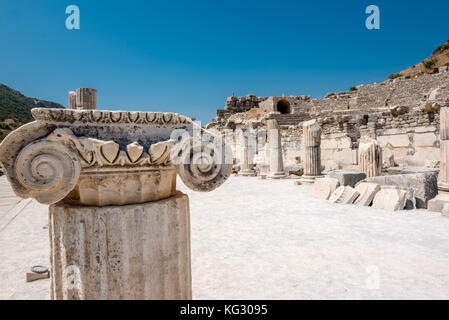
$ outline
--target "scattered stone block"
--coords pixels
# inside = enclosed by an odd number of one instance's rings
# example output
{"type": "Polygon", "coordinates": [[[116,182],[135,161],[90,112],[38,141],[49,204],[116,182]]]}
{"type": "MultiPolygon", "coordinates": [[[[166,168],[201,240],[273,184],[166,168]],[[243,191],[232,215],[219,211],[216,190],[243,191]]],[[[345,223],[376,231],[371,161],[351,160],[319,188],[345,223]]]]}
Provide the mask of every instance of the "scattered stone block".
{"type": "Polygon", "coordinates": [[[287,165],[284,167],[284,171],[288,174],[286,175],[293,175],[302,176],[304,172],[304,165],[302,164],[293,164],[291,165],[287,165]]]}
{"type": "Polygon", "coordinates": [[[373,183],[365,183],[363,182],[358,184],[355,188],[355,190],[361,195],[355,200],[354,204],[362,206],[368,206],[372,203],[375,196],[380,190],[381,188],[379,184],[373,183]]]}
{"type": "Polygon", "coordinates": [[[356,184],[360,181],[365,179],[367,174],[353,171],[345,171],[339,170],[341,171],[335,171],[330,173],[329,176],[331,178],[337,179],[339,182],[341,186],[349,186],[353,188],[354,188],[356,184]]]}
{"type": "Polygon", "coordinates": [[[32,266],[26,274],[26,282],[30,282],[43,279],[46,279],[50,277],[50,273],[48,269],[48,268],[40,266],[32,266]]]}
{"type": "Polygon", "coordinates": [[[328,200],[330,197],[340,185],[339,181],[337,179],[331,178],[319,178],[321,179],[316,179],[314,184],[313,197],[321,199],[328,200]]]}
{"type": "Polygon", "coordinates": [[[414,190],[414,194],[416,198],[416,208],[427,208],[429,200],[433,199],[438,193],[438,188],[437,184],[438,172],[436,171],[430,171],[426,172],[407,174],[390,175],[367,178],[367,182],[372,182],[377,183],[381,185],[386,185],[395,186],[403,188],[411,188],[414,190]]]}
{"type": "Polygon", "coordinates": [[[382,186],[380,191],[376,194],[374,198],[372,207],[377,209],[381,209],[391,211],[395,211],[404,209],[406,205],[407,197],[407,191],[396,187],[388,186],[382,186]]]}
{"type": "Polygon", "coordinates": [[[344,204],[351,204],[356,200],[359,195],[359,193],[353,188],[349,186],[340,186],[331,196],[329,200],[333,203],[344,204]]]}

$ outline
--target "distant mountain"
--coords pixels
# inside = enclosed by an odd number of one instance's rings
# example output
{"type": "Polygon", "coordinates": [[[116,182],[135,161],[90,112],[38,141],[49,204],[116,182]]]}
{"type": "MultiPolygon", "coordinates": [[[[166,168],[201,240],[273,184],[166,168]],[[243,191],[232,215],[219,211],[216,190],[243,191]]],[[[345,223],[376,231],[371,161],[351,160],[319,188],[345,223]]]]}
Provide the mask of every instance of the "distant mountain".
{"type": "Polygon", "coordinates": [[[0,142],[10,132],[15,129],[26,123],[33,121],[31,113],[31,109],[36,107],[51,108],[65,108],[60,104],[49,101],[41,100],[24,96],[23,94],[0,83],[0,142]]]}

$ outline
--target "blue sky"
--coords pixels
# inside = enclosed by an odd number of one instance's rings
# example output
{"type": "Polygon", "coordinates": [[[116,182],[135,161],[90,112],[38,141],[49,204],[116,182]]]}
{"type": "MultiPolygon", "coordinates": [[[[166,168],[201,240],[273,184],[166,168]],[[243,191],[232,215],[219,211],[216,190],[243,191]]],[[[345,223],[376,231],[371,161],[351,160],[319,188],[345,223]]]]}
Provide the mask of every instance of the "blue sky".
{"type": "Polygon", "coordinates": [[[216,109],[224,107],[226,98],[233,92],[237,95],[255,94],[259,96],[294,95],[308,94],[315,98],[321,97],[330,92],[347,90],[354,85],[383,81],[392,73],[400,71],[428,57],[436,47],[449,39],[449,1],[441,0],[415,1],[411,0],[367,1],[286,1],[204,0],[188,1],[87,1],[83,0],[63,1],[40,1],[0,0],[0,82],[31,96],[54,101],[67,105],[67,92],[80,87],[92,87],[98,90],[99,108],[117,110],[172,111],[196,118],[206,124],[214,117],[216,109]],[[377,5],[381,12],[381,30],[367,30],[365,26],[365,8],[371,4],[377,5]],[[76,4],[81,11],[81,29],[69,31],[65,28],[66,6],[76,4]]]}

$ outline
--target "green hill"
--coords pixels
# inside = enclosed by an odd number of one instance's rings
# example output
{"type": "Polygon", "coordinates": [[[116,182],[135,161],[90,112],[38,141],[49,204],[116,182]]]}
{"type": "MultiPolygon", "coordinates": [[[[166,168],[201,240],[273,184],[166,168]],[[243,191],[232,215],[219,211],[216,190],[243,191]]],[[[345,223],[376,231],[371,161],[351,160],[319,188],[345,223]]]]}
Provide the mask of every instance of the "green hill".
{"type": "Polygon", "coordinates": [[[64,108],[62,105],[57,103],[24,96],[23,94],[0,83],[0,142],[10,132],[15,129],[26,123],[33,121],[31,113],[31,109],[36,107],[53,108],[64,108]]]}

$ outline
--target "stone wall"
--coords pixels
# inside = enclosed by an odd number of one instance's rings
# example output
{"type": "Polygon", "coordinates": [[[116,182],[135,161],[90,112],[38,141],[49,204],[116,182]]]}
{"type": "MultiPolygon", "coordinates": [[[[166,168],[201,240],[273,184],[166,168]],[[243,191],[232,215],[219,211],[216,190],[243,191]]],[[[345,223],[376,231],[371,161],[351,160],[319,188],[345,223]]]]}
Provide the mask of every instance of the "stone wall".
{"type": "MultiPolygon", "coordinates": [[[[326,122],[322,119],[318,119],[323,129],[321,146],[322,162],[325,166],[330,161],[344,167],[357,164],[357,155],[358,143],[361,136],[369,136],[376,139],[384,150],[383,155],[385,161],[390,155],[394,155],[394,159],[398,165],[418,166],[425,166],[428,160],[439,160],[439,112],[432,113],[421,112],[394,116],[390,113],[384,113],[380,116],[375,114],[364,119],[350,119],[346,122],[339,123],[335,121],[326,122]]],[[[296,156],[302,156],[303,151],[302,138],[302,131],[299,125],[283,128],[283,150],[286,164],[296,163],[296,156]]]]}
{"type": "MultiPolygon", "coordinates": [[[[434,75],[425,75],[411,79],[403,77],[392,80],[388,80],[378,84],[356,86],[356,91],[336,93],[330,93],[323,98],[319,99],[312,99],[308,96],[299,96],[259,98],[253,95],[248,95],[245,97],[228,97],[225,110],[217,110],[217,117],[216,121],[220,122],[222,117],[228,115],[247,111],[253,108],[262,108],[267,112],[276,112],[278,102],[284,100],[288,102],[291,107],[291,114],[306,114],[312,117],[331,115],[360,114],[387,111],[392,107],[397,106],[406,106],[412,109],[420,106],[428,100],[449,99],[449,72],[442,70],[442,72],[434,75]]],[[[288,115],[286,114],[277,119],[283,126],[282,119],[283,117],[288,120],[288,115]]]]}
{"type": "Polygon", "coordinates": [[[342,167],[357,165],[357,152],[360,136],[369,136],[377,140],[383,149],[384,160],[393,155],[397,165],[425,166],[428,161],[437,161],[439,157],[439,107],[449,103],[449,73],[444,69],[438,74],[421,76],[412,79],[404,77],[376,84],[359,86],[351,92],[331,93],[322,99],[311,99],[307,96],[257,98],[253,95],[242,98],[232,97],[228,99],[226,110],[217,110],[218,118],[209,126],[220,128],[230,127],[226,119],[238,128],[264,128],[265,120],[276,119],[281,127],[283,153],[285,165],[298,163],[298,158],[303,159],[302,122],[316,118],[322,127],[322,163],[328,167],[328,163],[342,167]],[[280,102],[289,106],[288,113],[281,113],[278,107],[280,102]]]}

